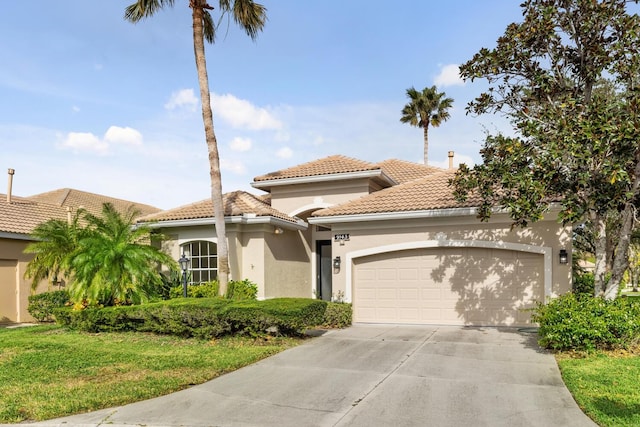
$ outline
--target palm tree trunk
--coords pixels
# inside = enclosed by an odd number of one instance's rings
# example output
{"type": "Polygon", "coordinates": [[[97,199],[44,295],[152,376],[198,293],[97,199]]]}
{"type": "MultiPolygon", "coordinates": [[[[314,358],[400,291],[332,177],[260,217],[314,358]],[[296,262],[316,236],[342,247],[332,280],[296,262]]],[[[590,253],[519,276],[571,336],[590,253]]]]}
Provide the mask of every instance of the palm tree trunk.
{"type": "Polygon", "coordinates": [[[223,296],[226,292],[229,276],[229,260],[224,213],[219,156],[216,137],[214,132],[213,115],[211,105],[205,54],[204,41],[203,16],[202,1],[197,1],[193,6],[193,28],[194,50],[199,83],[202,108],[202,113],[207,146],[210,166],[211,194],[215,218],[215,228],[217,239],[218,272],[219,290],[223,296]]]}
{"type": "Polygon", "coordinates": [[[425,125],[423,129],[424,141],[424,164],[428,166],[428,125],[425,125]]]}

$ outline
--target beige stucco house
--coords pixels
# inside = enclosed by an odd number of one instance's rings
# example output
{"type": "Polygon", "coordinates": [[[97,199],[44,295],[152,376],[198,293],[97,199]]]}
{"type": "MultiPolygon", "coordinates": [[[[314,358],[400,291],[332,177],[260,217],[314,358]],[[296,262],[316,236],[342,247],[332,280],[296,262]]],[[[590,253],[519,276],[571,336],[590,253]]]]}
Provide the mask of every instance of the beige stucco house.
{"type": "MultiPolygon", "coordinates": [[[[448,182],[454,171],[398,160],[371,163],[341,156],[333,156],[253,178],[252,187],[265,192],[260,196],[241,191],[225,194],[225,217],[232,279],[249,279],[259,285],[259,298],[290,296],[342,300],[353,303],[354,321],[465,325],[499,325],[520,326],[530,324],[528,309],[538,301],[570,290],[571,263],[560,263],[559,253],[571,253],[571,227],[559,224],[554,213],[524,229],[512,229],[508,215],[496,211],[489,222],[479,222],[476,212],[477,200],[472,198],[461,204],[453,198],[448,182]]],[[[145,216],[139,220],[161,230],[167,239],[163,243],[166,250],[177,259],[184,253],[189,257],[192,283],[214,279],[217,273],[216,240],[211,200],[204,201],[145,216]]]]}
{"type": "MultiPolygon", "coordinates": [[[[60,189],[28,197],[18,197],[11,194],[11,185],[14,170],[9,170],[9,184],[7,194],[0,194],[0,323],[11,322],[28,322],[34,320],[27,311],[28,297],[32,292],[32,281],[24,277],[27,264],[34,256],[22,252],[33,239],[30,234],[37,225],[51,219],[67,220],[81,207],[94,214],[100,214],[104,202],[112,203],[118,211],[124,212],[132,205],[137,210],[146,215],[159,211],[159,209],[151,206],[72,189],[60,189]]],[[[43,282],[36,286],[38,292],[50,289],[57,289],[59,285],[43,282]]]]}

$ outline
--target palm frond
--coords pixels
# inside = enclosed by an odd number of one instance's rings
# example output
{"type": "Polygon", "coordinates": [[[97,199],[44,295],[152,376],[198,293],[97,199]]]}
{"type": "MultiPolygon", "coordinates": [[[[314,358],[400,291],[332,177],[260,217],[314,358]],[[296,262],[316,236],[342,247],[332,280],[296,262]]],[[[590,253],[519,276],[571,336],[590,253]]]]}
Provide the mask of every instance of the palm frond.
{"type": "Polygon", "coordinates": [[[175,1],[176,0],[139,0],[134,3],[126,7],[124,16],[126,20],[136,23],[145,18],[151,17],[158,11],[167,6],[173,6],[175,1]]]}

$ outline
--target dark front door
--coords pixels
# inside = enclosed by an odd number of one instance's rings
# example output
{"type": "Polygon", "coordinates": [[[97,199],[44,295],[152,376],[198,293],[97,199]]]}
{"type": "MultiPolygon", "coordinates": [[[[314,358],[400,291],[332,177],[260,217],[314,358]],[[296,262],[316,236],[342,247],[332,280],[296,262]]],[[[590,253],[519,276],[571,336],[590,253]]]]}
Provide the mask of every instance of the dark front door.
{"type": "Polygon", "coordinates": [[[320,240],[316,242],[317,266],[317,298],[323,300],[330,301],[332,296],[332,265],[331,244],[331,240],[320,240]]]}

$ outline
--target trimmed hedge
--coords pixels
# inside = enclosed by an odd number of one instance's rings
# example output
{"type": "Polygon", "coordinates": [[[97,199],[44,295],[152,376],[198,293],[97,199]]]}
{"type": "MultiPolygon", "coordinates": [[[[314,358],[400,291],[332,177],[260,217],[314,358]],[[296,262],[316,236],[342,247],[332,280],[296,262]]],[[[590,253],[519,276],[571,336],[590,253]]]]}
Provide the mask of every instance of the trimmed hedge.
{"type": "Polygon", "coordinates": [[[54,320],[53,315],[53,310],[57,308],[63,307],[70,302],[70,297],[68,291],[64,290],[59,290],[55,291],[47,292],[28,296],[28,305],[27,309],[31,316],[33,316],[38,322],[50,322],[54,320]]]}
{"type": "Polygon", "coordinates": [[[540,327],[538,332],[540,346],[554,350],[583,350],[627,348],[640,342],[640,301],[629,298],[620,297],[611,301],[582,294],[568,293],[552,300],[546,304],[540,304],[533,310],[532,321],[539,323],[540,327]]]}
{"type": "Polygon", "coordinates": [[[329,302],[327,305],[324,316],[323,326],[330,328],[344,328],[350,326],[352,323],[352,305],[349,303],[343,303],[329,302]]]}
{"type": "Polygon", "coordinates": [[[183,298],[141,305],[99,308],[89,308],[82,310],[74,310],[67,308],[54,310],[57,322],[71,328],[91,332],[124,331],[149,332],[207,339],[229,334],[241,334],[260,335],[268,332],[289,335],[298,335],[306,329],[323,323],[327,303],[325,301],[297,298],[283,298],[260,301],[233,301],[220,298],[183,298]]]}

